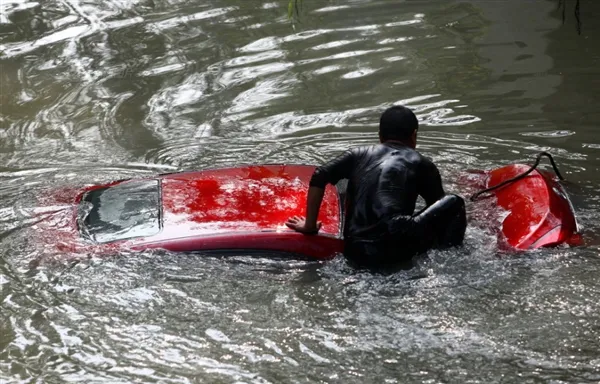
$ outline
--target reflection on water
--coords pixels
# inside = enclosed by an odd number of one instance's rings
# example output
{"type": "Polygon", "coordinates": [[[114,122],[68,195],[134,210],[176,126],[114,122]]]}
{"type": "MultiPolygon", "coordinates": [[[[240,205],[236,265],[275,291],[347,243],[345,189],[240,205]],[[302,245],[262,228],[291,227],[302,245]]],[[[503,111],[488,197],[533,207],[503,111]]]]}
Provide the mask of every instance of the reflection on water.
{"type": "MultiPolygon", "coordinates": [[[[600,28],[586,22],[582,36],[561,23],[552,1],[518,2],[385,2],[370,0],[324,3],[305,1],[300,21],[293,29],[287,18],[287,1],[89,1],[67,0],[42,2],[5,0],[0,5],[0,378],[10,382],[255,382],[500,382],[596,382],[600,381],[598,282],[598,172],[600,165],[598,73],[600,28]],[[582,248],[542,250],[522,255],[498,255],[493,235],[470,226],[463,249],[432,253],[414,270],[385,277],[355,272],[340,258],[326,264],[297,261],[271,255],[179,255],[157,252],[97,259],[88,254],[71,263],[54,254],[50,264],[31,269],[29,262],[48,252],[30,237],[38,222],[69,208],[68,191],[80,185],[166,172],[242,163],[321,163],[350,146],[374,143],[380,111],[394,103],[408,104],[420,119],[419,149],[438,163],[448,191],[461,191],[460,174],[469,169],[486,169],[512,162],[531,162],[537,151],[551,151],[558,163],[590,244],[582,248]],[[51,194],[59,200],[45,204],[51,194]]],[[[583,13],[599,10],[596,2],[582,2],[583,13]]]]}

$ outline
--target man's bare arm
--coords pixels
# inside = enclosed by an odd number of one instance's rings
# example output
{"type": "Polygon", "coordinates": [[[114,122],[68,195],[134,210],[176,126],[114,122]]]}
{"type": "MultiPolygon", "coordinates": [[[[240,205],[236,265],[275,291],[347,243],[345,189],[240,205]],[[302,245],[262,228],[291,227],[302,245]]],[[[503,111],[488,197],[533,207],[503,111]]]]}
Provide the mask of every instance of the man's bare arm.
{"type": "Polygon", "coordinates": [[[444,196],[445,194],[442,183],[441,176],[437,167],[430,160],[425,160],[422,164],[419,177],[420,181],[420,187],[419,194],[425,199],[427,208],[444,196]]]}
{"type": "Polygon", "coordinates": [[[321,226],[321,223],[317,221],[320,208],[323,198],[325,189],[313,186],[309,188],[307,197],[306,218],[295,216],[289,219],[286,223],[287,226],[299,232],[306,233],[317,233],[321,226]]]}
{"type": "Polygon", "coordinates": [[[286,223],[287,226],[300,232],[307,233],[317,233],[320,228],[321,224],[317,222],[320,208],[323,198],[325,190],[327,184],[335,184],[341,179],[348,178],[351,173],[353,167],[354,155],[352,151],[348,150],[326,164],[316,169],[311,178],[307,197],[306,218],[298,216],[291,217],[286,223]]]}
{"type": "Polygon", "coordinates": [[[308,192],[307,201],[307,206],[306,227],[308,228],[317,229],[317,221],[320,208],[323,198],[325,190],[321,188],[317,187],[310,187],[308,192]]]}

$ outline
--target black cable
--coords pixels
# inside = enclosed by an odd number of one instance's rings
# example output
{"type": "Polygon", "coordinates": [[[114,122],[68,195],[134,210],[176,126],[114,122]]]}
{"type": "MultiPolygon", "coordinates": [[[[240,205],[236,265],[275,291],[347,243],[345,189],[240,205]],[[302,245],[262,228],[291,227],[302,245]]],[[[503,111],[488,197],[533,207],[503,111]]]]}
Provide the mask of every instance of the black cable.
{"type": "Polygon", "coordinates": [[[501,188],[509,184],[519,180],[525,177],[538,167],[541,159],[544,156],[548,157],[556,174],[560,180],[564,180],[564,178],[559,171],[553,158],[549,153],[545,152],[541,152],[537,155],[535,163],[531,166],[529,170],[519,175],[505,181],[492,187],[487,188],[473,194],[470,198],[471,201],[474,201],[477,197],[481,195],[501,188]]]}
{"type": "Polygon", "coordinates": [[[562,12],[562,21],[563,25],[565,24],[566,14],[566,0],[559,0],[558,3],[558,10],[559,8],[562,12]],[[562,10],[561,8],[562,6],[562,10]]]}
{"type": "Polygon", "coordinates": [[[581,35],[581,28],[580,9],[580,0],[577,0],[577,2],[575,8],[575,17],[577,22],[577,26],[578,34],[581,35]]]}
{"type": "MultiPolygon", "coordinates": [[[[577,30],[579,35],[581,35],[581,26],[582,26],[580,14],[580,0],[576,0],[576,4],[574,9],[574,13],[577,24],[577,30]]],[[[566,14],[566,0],[558,0],[558,5],[557,9],[561,11],[562,17],[562,22],[563,26],[565,24],[566,14]]]]}

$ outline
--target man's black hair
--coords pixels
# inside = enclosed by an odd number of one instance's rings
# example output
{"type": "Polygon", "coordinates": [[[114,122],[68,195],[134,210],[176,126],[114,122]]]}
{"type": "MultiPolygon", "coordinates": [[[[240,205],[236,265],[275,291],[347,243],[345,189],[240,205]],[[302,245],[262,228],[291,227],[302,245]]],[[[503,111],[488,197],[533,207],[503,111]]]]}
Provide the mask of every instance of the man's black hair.
{"type": "Polygon", "coordinates": [[[418,130],[418,121],[413,111],[406,107],[398,105],[389,108],[381,115],[380,122],[379,131],[383,140],[405,140],[409,139],[415,130],[418,130]]]}

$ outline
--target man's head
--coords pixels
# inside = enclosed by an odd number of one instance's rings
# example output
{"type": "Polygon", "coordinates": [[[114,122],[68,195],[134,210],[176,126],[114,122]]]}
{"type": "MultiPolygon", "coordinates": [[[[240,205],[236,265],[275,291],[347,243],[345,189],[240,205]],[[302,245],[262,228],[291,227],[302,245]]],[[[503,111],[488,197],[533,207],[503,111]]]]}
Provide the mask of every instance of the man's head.
{"type": "Polygon", "coordinates": [[[380,119],[379,132],[379,137],[381,142],[392,141],[400,141],[414,148],[416,147],[416,139],[418,127],[418,121],[415,115],[410,109],[403,106],[393,106],[384,111],[380,119]]]}

